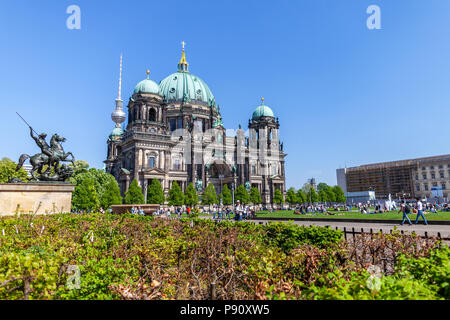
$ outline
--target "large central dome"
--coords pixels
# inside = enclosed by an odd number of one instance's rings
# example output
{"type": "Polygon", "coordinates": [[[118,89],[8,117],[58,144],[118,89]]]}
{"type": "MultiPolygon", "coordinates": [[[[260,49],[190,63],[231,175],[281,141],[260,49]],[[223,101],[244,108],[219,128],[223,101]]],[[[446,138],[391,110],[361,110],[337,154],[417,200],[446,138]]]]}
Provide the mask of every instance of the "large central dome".
{"type": "Polygon", "coordinates": [[[178,72],[171,74],[160,82],[159,87],[159,94],[165,98],[168,103],[177,102],[190,102],[194,103],[196,102],[210,106],[215,106],[215,99],[207,84],[199,77],[188,72],[188,64],[185,57],[185,53],[183,48],[181,61],[178,65],[178,72]]]}

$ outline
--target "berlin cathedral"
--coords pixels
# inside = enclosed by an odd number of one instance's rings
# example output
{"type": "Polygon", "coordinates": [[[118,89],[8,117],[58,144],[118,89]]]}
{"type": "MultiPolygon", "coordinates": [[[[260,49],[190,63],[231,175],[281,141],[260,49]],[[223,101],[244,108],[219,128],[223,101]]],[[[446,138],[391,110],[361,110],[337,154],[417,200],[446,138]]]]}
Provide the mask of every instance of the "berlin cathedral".
{"type": "Polygon", "coordinates": [[[225,183],[231,190],[243,184],[249,192],[253,186],[259,190],[264,205],[272,204],[274,193],[278,188],[285,197],[285,153],[279,139],[279,120],[275,117],[271,108],[264,104],[263,97],[260,105],[254,110],[246,132],[240,127],[236,130],[228,130],[224,128],[220,110],[210,89],[202,79],[190,72],[183,43],[181,59],[178,64],[178,70],[165,78],[158,84],[150,79],[147,69],[147,78],[137,84],[128,102],[127,113],[124,112],[121,96],[122,66],[122,55],[120,62],[119,95],[116,101],[116,107],[111,116],[116,125],[107,141],[108,150],[105,162],[106,171],[116,177],[123,195],[127,190],[132,180],[136,179],[144,191],[154,178],[159,180],[166,196],[173,183],[177,182],[183,191],[192,182],[201,197],[203,190],[209,183],[213,184],[217,193],[221,193],[225,183]],[[122,123],[127,120],[126,127],[122,130],[122,123]]]}

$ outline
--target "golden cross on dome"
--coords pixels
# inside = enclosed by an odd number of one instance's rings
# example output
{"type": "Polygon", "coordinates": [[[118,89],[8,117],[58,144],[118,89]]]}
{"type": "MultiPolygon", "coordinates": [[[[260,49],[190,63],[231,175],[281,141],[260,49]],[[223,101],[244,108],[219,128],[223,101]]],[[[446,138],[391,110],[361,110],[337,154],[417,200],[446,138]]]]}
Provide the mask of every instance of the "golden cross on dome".
{"type": "Polygon", "coordinates": [[[186,43],[183,41],[181,42],[182,46],[183,51],[186,43]]]}
{"type": "Polygon", "coordinates": [[[147,75],[147,79],[149,79],[150,70],[148,68],[146,72],[147,75]]]}
{"type": "Polygon", "coordinates": [[[264,103],[264,99],[265,98],[261,97],[261,102],[262,106],[264,103]]]}

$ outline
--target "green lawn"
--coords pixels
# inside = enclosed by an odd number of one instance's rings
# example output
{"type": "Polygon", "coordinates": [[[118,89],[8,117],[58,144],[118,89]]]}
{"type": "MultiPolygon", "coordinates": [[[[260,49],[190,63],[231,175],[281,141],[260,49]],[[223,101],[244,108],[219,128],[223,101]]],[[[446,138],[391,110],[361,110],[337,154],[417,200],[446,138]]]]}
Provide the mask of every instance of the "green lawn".
{"type": "MultiPolygon", "coordinates": [[[[272,213],[266,212],[268,211],[257,212],[257,217],[263,218],[266,217],[291,218],[327,218],[340,219],[344,218],[353,219],[381,219],[402,220],[402,214],[396,211],[392,211],[384,213],[370,214],[362,214],[357,211],[349,212],[339,211],[330,211],[336,215],[329,215],[317,213],[318,214],[312,214],[296,215],[293,210],[289,211],[276,211],[272,213]]],[[[425,214],[426,220],[450,220],[450,212],[440,212],[436,213],[429,213],[425,214]]],[[[416,219],[416,214],[411,214],[407,216],[409,216],[410,220],[416,219]]],[[[420,217],[419,221],[423,221],[420,217]]]]}

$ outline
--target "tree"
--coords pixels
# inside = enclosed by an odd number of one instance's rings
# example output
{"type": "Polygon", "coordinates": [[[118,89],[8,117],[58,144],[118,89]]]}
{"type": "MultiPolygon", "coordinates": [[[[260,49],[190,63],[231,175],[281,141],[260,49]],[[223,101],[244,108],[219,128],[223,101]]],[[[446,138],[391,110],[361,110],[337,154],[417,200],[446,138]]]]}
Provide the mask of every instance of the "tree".
{"type": "Polygon", "coordinates": [[[345,193],[344,192],[340,186],[337,185],[332,188],[332,189],[335,196],[335,201],[341,203],[345,203],[346,201],[345,193]]]}
{"type": "MultiPolygon", "coordinates": [[[[89,168],[89,164],[85,161],[79,160],[75,162],[74,173],[70,179],[69,177],[69,181],[76,186],[80,185],[85,179],[91,179],[97,194],[101,207],[106,208],[110,206],[111,197],[115,198],[114,203],[117,202],[118,196],[120,196],[120,189],[117,193],[118,186],[113,188],[115,195],[113,197],[112,195],[110,186],[117,185],[115,178],[110,174],[104,172],[103,170],[94,168],[89,168]]],[[[73,200],[72,203],[75,207],[76,204],[73,200]]]]}
{"type": "Polygon", "coordinates": [[[326,202],[335,202],[335,195],[333,191],[333,188],[325,183],[319,183],[317,188],[319,193],[319,201],[326,202]]]}
{"type": "Polygon", "coordinates": [[[327,195],[329,203],[330,202],[334,202],[336,201],[336,197],[334,191],[333,193],[333,188],[331,186],[327,186],[326,190],[325,191],[327,195]]]}
{"type": "Polygon", "coordinates": [[[312,186],[311,184],[307,183],[305,183],[302,188],[302,190],[305,194],[306,197],[305,202],[308,203],[313,203],[318,201],[318,196],[316,191],[312,186]]]}
{"type": "Polygon", "coordinates": [[[281,204],[284,203],[283,195],[279,189],[276,189],[273,196],[273,203],[277,204],[281,204]]]}
{"type": "Polygon", "coordinates": [[[222,198],[222,202],[224,205],[228,205],[232,204],[232,194],[230,190],[226,184],[223,186],[223,190],[220,196],[222,198]]]}
{"type": "Polygon", "coordinates": [[[117,205],[122,204],[122,200],[123,201],[117,181],[114,179],[110,181],[109,181],[106,187],[106,191],[105,191],[100,199],[100,206],[105,209],[109,208],[112,205],[117,205]]]}
{"type": "Polygon", "coordinates": [[[165,198],[162,186],[158,179],[152,179],[151,183],[147,190],[147,203],[152,204],[162,204],[165,202],[165,198]]]}
{"type": "Polygon", "coordinates": [[[167,197],[168,203],[169,205],[174,206],[180,206],[184,204],[184,195],[181,189],[176,181],[174,181],[170,190],[169,189],[168,199],[167,197]]]}
{"type": "Polygon", "coordinates": [[[313,203],[318,201],[318,197],[317,193],[315,189],[311,187],[308,194],[308,199],[313,203]]]}
{"type": "Polygon", "coordinates": [[[202,204],[206,205],[217,204],[218,202],[217,195],[214,187],[210,182],[205,189],[203,194],[202,197],[202,204]]]}
{"type": "Polygon", "coordinates": [[[321,202],[328,202],[329,200],[328,201],[328,196],[325,190],[323,189],[318,192],[318,200],[321,202]]]}
{"type": "Polygon", "coordinates": [[[184,202],[187,206],[192,207],[198,204],[198,200],[199,202],[197,191],[196,191],[194,186],[193,183],[190,183],[187,187],[185,191],[184,202]]]}
{"type": "Polygon", "coordinates": [[[236,188],[235,195],[235,199],[236,201],[239,200],[241,204],[246,204],[250,202],[250,197],[244,185],[240,185],[236,188]]]}
{"type": "Polygon", "coordinates": [[[290,203],[289,204],[293,205],[299,202],[297,194],[295,190],[296,189],[292,187],[288,189],[286,196],[286,202],[290,203]]]}
{"type": "Polygon", "coordinates": [[[74,172],[73,176],[83,173],[85,173],[88,171],[89,167],[89,163],[83,160],[77,160],[76,159],[74,167],[72,164],[69,164],[69,166],[74,168],[74,172]]]}
{"type": "Polygon", "coordinates": [[[128,190],[125,195],[125,204],[143,204],[145,203],[145,199],[143,194],[142,189],[138,184],[138,180],[134,179],[133,180],[128,189],[128,190]]]}
{"type": "Polygon", "coordinates": [[[75,209],[82,210],[97,210],[100,204],[97,193],[95,187],[95,181],[91,178],[87,177],[82,180],[80,184],[76,185],[73,195],[72,205],[75,209]]]}
{"type": "Polygon", "coordinates": [[[303,189],[299,189],[297,192],[297,199],[298,203],[306,203],[308,202],[305,194],[302,190],[303,189]]]}
{"type": "Polygon", "coordinates": [[[26,181],[28,176],[27,172],[22,168],[17,171],[15,171],[16,167],[17,167],[17,163],[16,163],[10,159],[5,157],[0,160],[0,183],[7,183],[9,179],[15,178],[19,179],[23,181],[26,181]]]}
{"type": "Polygon", "coordinates": [[[256,205],[256,204],[260,204],[262,201],[260,193],[257,187],[252,187],[250,191],[250,196],[249,194],[250,200],[250,202],[256,205]]]}
{"type": "Polygon", "coordinates": [[[318,184],[317,187],[317,192],[319,192],[323,190],[324,192],[327,188],[329,186],[325,183],[322,182],[318,184]]]}

